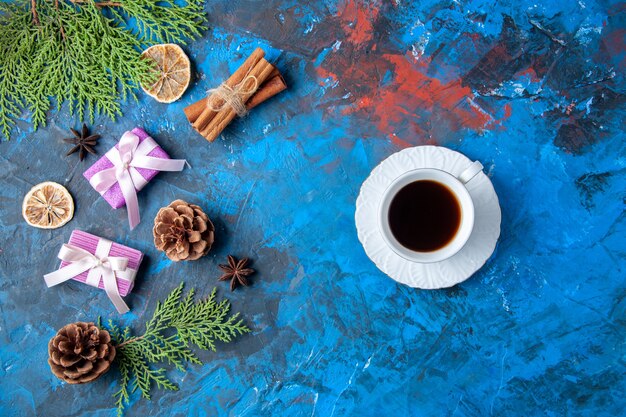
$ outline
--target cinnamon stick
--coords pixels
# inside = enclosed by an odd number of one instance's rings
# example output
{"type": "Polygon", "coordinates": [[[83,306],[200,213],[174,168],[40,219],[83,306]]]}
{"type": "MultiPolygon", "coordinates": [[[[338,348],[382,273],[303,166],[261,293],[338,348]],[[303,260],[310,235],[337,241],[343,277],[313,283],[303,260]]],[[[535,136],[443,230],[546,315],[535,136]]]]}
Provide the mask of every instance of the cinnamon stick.
{"type": "Polygon", "coordinates": [[[193,124],[198,118],[207,106],[208,98],[209,97],[205,97],[186,107],[183,110],[189,122],[193,124]]]}
{"type": "MultiPolygon", "coordinates": [[[[229,87],[233,87],[242,82],[247,75],[258,63],[264,57],[265,53],[261,48],[257,48],[231,76],[226,82],[229,87]]],[[[215,96],[212,96],[208,98],[211,100],[210,106],[207,104],[198,118],[193,122],[193,126],[196,130],[200,131],[204,129],[217,112],[210,108],[218,108],[223,105],[223,100],[215,96]]]]}
{"type": "MultiPolygon", "coordinates": [[[[199,131],[205,138],[211,142],[215,140],[230,122],[238,115],[232,107],[227,107],[219,112],[211,119],[206,127],[199,131]]],[[[259,84],[264,83],[275,68],[267,61],[263,57],[252,69],[249,74],[250,77],[255,77],[259,84]]],[[[253,93],[243,94],[241,98],[244,103],[252,96],[253,93]]]]}
{"type": "MultiPolygon", "coordinates": [[[[265,83],[261,84],[257,91],[246,103],[246,108],[249,110],[253,108],[277,94],[287,89],[286,83],[279,71],[275,68],[274,70],[265,83]]],[[[189,122],[193,124],[207,107],[209,97],[205,97],[188,106],[183,110],[189,122]]]]}
{"type": "Polygon", "coordinates": [[[250,98],[246,103],[246,108],[249,110],[253,108],[282,91],[286,90],[287,86],[284,79],[278,70],[275,67],[274,70],[267,80],[250,98]]]}
{"type": "MultiPolygon", "coordinates": [[[[245,104],[246,109],[252,109],[261,103],[286,89],[286,83],[279,71],[264,58],[264,51],[258,47],[235,72],[225,82],[229,87],[234,88],[250,76],[256,78],[258,87],[256,91],[239,97],[245,104]]],[[[185,115],[194,128],[208,140],[213,141],[219,136],[224,129],[237,115],[234,109],[228,106],[219,111],[211,110],[211,108],[220,108],[224,105],[224,101],[216,95],[212,95],[199,100],[184,109],[185,115]]]]}

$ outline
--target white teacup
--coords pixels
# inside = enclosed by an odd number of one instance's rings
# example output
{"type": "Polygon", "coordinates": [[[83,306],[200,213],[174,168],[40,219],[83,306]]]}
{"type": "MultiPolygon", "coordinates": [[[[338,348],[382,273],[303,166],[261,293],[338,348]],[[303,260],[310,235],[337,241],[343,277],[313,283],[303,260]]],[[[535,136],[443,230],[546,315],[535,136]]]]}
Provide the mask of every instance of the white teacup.
{"type": "Polygon", "coordinates": [[[451,257],[461,250],[470,237],[474,223],[474,204],[465,184],[482,171],[483,167],[480,162],[476,161],[457,177],[445,171],[431,168],[418,169],[406,172],[394,180],[384,192],[379,208],[379,229],[387,245],[400,256],[410,261],[425,263],[439,262],[451,257]],[[459,226],[453,238],[442,247],[430,252],[419,252],[403,246],[394,236],[389,225],[389,210],[392,200],[401,189],[409,184],[421,180],[434,181],[446,187],[455,197],[459,205],[461,214],[459,226]]]}

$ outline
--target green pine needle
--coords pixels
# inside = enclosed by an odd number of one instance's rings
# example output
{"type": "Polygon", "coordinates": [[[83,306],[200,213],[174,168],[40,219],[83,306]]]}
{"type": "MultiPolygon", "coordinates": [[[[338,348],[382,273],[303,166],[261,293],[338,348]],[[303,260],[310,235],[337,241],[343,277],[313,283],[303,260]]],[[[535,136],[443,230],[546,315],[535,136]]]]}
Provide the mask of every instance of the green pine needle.
{"type": "Polygon", "coordinates": [[[121,112],[119,101],[132,97],[136,99],[135,92],[142,81],[149,83],[153,74],[150,61],[140,59],[141,50],[154,43],[172,43],[185,44],[186,40],[198,37],[206,20],[203,10],[203,0],[101,0],[17,0],[10,3],[0,2],[0,134],[8,140],[16,122],[25,110],[29,110],[34,130],[46,124],[47,111],[54,105],[58,110],[64,102],[68,103],[70,115],[77,115],[82,121],[87,113],[92,123],[96,115],[105,115],[114,120],[121,112]]]}
{"type": "MultiPolygon", "coordinates": [[[[141,336],[132,336],[129,327],[122,330],[110,320],[106,326],[117,349],[116,357],[121,377],[120,388],[115,394],[118,416],[121,416],[133,393],[138,390],[143,398],[150,399],[150,390],[154,387],[171,390],[178,390],[177,386],[166,377],[166,369],[158,366],[167,363],[184,372],[188,363],[203,364],[190,348],[194,345],[204,350],[216,350],[215,341],[227,343],[231,341],[237,336],[250,331],[239,317],[239,313],[229,316],[230,305],[227,299],[216,303],[216,288],[206,300],[194,302],[194,289],[190,290],[184,298],[182,296],[183,282],[162,302],[158,302],[153,316],[146,324],[146,332],[141,336]]],[[[99,320],[98,325],[102,327],[99,320]]]]}

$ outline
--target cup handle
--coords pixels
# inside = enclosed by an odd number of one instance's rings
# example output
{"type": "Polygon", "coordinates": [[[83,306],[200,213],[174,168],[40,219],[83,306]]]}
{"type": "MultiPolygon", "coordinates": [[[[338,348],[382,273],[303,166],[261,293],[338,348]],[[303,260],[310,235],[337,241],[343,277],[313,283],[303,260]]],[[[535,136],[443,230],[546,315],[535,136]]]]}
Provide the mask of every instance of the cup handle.
{"type": "Polygon", "coordinates": [[[459,180],[464,184],[468,183],[468,182],[483,170],[483,165],[478,161],[474,161],[470,167],[469,167],[461,173],[458,177],[459,180]]]}

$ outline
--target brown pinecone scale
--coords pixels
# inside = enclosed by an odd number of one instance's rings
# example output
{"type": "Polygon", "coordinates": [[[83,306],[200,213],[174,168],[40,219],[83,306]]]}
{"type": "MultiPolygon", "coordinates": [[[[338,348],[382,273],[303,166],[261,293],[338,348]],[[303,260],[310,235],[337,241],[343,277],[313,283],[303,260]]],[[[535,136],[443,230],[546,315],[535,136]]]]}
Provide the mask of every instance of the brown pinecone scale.
{"type": "Polygon", "coordinates": [[[160,209],[155,219],[153,231],[155,246],[166,254],[172,261],[191,260],[197,260],[208,253],[214,241],[214,225],[199,206],[180,200],[176,200],[168,206],[160,209]]]}
{"type": "Polygon", "coordinates": [[[50,340],[48,348],[49,354],[48,362],[54,375],[70,384],[79,384],[93,381],[108,371],[116,355],[116,351],[108,331],[98,328],[94,323],[76,322],[65,326],[50,340]]]}

